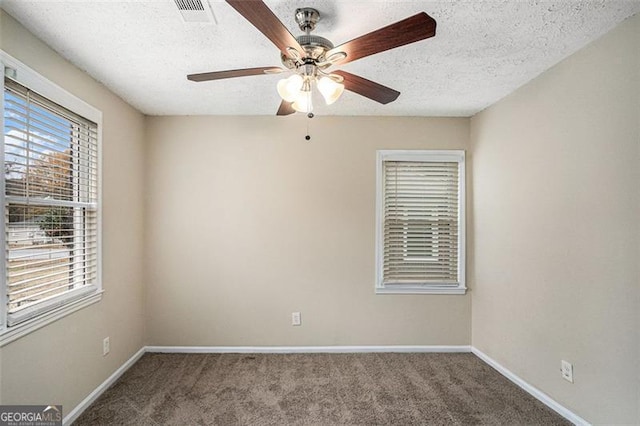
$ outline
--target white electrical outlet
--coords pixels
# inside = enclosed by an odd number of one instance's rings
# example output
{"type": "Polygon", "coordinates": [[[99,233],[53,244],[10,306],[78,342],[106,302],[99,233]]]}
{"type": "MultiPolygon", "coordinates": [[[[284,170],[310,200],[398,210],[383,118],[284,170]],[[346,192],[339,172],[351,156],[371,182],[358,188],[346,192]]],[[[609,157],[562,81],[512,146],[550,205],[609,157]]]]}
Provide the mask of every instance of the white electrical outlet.
{"type": "Polygon", "coordinates": [[[561,370],[562,378],[572,383],[573,383],[573,368],[572,364],[562,359],[561,364],[561,370]]]}
{"type": "Polygon", "coordinates": [[[103,339],[103,356],[106,356],[110,351],[110,339],[111,338],[107,337],[103,339]]]}
{"type": "Polygon", "coordinates": [[[300,326],[301,324],[301,313],[299,312],[293,312],[292,315],[292,325],[295,326],[300,326]]]}

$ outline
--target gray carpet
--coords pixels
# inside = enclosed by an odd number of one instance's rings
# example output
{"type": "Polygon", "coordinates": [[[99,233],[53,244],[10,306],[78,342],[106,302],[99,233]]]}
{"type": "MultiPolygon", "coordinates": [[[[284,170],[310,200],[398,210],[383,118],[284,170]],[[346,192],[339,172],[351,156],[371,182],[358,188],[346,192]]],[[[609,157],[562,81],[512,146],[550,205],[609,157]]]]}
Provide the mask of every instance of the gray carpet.
{"type": "Polygon", "coordinates": [[[146,354],[91,406],[81,416],[73,425],[377,425],[428,425],[505,424],[565,425],[570,423],[530,396],[472,354],[374,353],[370,354],[146,354]]]}

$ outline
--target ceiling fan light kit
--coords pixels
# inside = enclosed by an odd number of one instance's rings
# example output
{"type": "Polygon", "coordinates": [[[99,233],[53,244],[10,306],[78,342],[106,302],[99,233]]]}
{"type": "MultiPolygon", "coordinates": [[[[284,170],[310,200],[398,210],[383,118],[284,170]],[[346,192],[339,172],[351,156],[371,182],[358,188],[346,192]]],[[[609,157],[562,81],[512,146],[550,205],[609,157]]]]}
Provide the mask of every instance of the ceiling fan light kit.
{"type": "Polygon", "coordinates": [[[326,75],[318,71],[316,67],[312,65],[304,65],[297,68],[298,73],[295,73],[288,78],[282,79],[278,82],[277,87],[278,93],[284,101],[292,103],[292,108],[298,112],[308,113],[312,112],[312,92],[314,83],[328,106],[333,103],[341,96],[344,91],[345,86],[341,83],[344,79],[338,75],[326,75]]]}
{"type": "MultiPolygon", "coordinates": [[[[310,115],[313,110],[313,89],[314,85],[322,96],[326,104],[330,105],[337,101],[346,89],[383,104],[394,101],[399,96],[400,92],[353,74],[343,71],[325,72],[327,68],[352,61],[381,52],[435,36],[436,21],[423,12],[362,36],[336,47],[326,38],[311,34],[320,19],[320,12],[312,7],[298,8],[295,12],[295,19],[299,27],[305,34],[294,37],[262,0],[225,0],[229,4],[268,38],[280,49],[282,64],[294,74],[277,82],[277,91],[282,100],[276,115],[288,115],[298,111],[310,115]]],[[[275,67],[258,67],[248,69],[221,71],[187,75],[189,80],[198,82],[245,76],[278,73],[286,70],[275,67]]]]}

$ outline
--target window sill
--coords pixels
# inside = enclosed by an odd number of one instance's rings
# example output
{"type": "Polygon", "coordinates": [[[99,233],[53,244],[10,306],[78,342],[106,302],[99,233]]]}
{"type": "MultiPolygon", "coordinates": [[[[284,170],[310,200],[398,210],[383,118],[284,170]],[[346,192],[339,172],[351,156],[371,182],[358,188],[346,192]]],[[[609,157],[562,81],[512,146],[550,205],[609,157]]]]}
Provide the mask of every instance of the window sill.
{"type": "Polygon", "coordinates": [[[465,287],[434,287],[412,286],[389,286],[385,287],[376,287],[375,292],[378,294],[434,294],[457,295],[462,295],[466,294],[467,288],[465,287]]]}
{"type": "Polygon", "coordinates": [[[98,290],[88,295],[69,303],[40,315],[34,318],[9,328],[4,329],[0,337],[0,348],[34,331],[77,311],[100,301],[102,297],[103,290],[98,290]]]}

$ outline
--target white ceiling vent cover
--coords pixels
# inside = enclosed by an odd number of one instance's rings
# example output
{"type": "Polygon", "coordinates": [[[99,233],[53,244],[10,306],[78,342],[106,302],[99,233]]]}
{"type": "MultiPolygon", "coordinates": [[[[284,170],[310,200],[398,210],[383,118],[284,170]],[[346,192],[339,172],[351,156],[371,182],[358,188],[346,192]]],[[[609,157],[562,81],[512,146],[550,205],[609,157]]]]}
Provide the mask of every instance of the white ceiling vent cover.
{"type": "Polygon", "coordinates": [[[214,23],[216,22],[210,6],[207,0],[174,0],[180,14],[184,22],[189,23],[214,23]]]}

